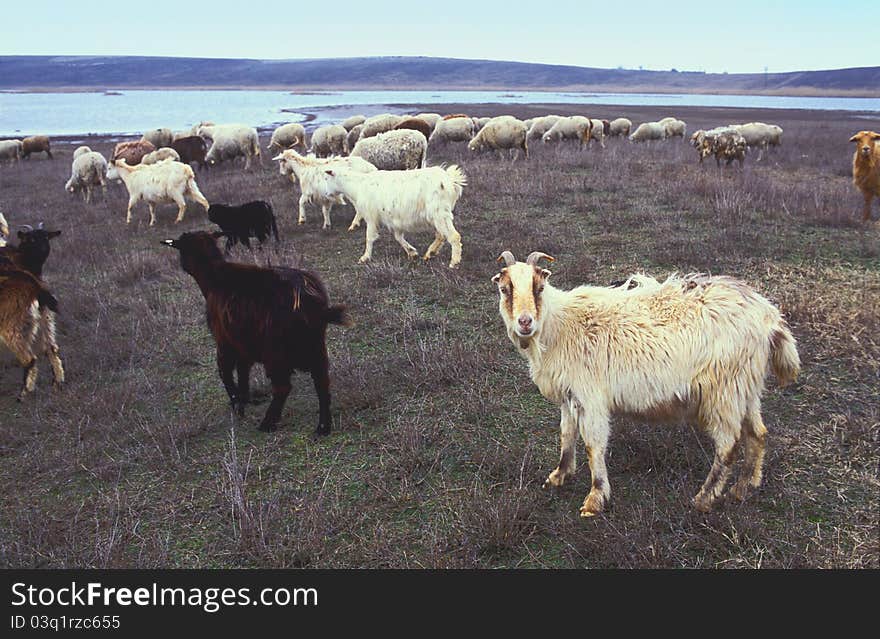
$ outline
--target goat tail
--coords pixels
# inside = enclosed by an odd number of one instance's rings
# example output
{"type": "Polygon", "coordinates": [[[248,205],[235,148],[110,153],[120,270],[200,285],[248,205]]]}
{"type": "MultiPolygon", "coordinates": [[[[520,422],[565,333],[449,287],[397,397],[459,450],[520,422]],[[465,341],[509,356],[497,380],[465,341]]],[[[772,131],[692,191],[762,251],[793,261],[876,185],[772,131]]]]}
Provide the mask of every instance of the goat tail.
{"type": "Polygon", "coordinates": [[[770,336],[771,351],[770,355],[771,365],[774,373],[782,386],[795,381],[800,371],[800,359],[796,347],[796,342],[787,323],[781,318],[770,336]]]}
{"type": "Polygon", "coordinates": [[[46,289],[41,289],[37,296],[37,301],[40,308],[42,310],[47,308],[57,314],[59,310],[58,300],[46,289]]]}
{"type": "Polygon", "coordinates": [[[467,178],[463,171],[458,165],[453,164],[446,167],[446,172],[449,177],[457,189],[461,189],[468,184],[467,178]]]}
{"type": "Polygon", "coordinates": [[[324,313],[324,317],[327,323],[345,326],[352,326],[353,322],[349,314],[348,314],[346,305],[339,304],[341,305],[332,305],[327,308],[324,313]]]}

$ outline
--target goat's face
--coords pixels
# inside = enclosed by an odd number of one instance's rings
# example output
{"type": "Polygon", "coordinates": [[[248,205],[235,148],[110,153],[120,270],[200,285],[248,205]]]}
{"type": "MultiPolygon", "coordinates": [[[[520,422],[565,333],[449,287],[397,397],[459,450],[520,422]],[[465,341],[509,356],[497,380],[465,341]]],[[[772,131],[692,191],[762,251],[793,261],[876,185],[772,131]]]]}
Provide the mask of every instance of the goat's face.
{"type": "Polygon", "coordinates": [[[537,263],[542,257],[554,261],[551,256],[538,252],[532,253],[525,263],[516,261],[510,251],[505,251],[498,259],[507,265],[491,279],[499,289],[499,310],[511,336],[515,335],[522,348],[527,348],[531,340],[539,334],[541,329],[541,317],[542,295],[547,280],[551,274],[549,270],[540,268],[537,263]]]}
{"type": "Polygon", "coordinates": [[[223,232],[210,233],[201,231],[202,232],[185,232],[179,238],[162,240],[161,244],[179,250],[181,266],[186,273],[193,274],[199,271],[199,266],[214,260],[223,261],[223,256],[216,243],[216,238],[223,236],[223,232]]]}
{"type": "Polygon", "coordinates": [[[852,142],[857,142],[857,153],[863,157],[870,157],[874,150],[875,142],[880,138],[880,134],[872,131],[861,131],[849,139],[852,142]]]}
{"type": "Polygon", "coordinates": [[[38,256],[43,259],[47,258],[50,252],[50,240],[60,235],[62,231],[46,231],[41,224],[35,229],[29,227],[25,227],[18,232],[19,243],[19,247],[24,251],[31,255],[38,256]]]}

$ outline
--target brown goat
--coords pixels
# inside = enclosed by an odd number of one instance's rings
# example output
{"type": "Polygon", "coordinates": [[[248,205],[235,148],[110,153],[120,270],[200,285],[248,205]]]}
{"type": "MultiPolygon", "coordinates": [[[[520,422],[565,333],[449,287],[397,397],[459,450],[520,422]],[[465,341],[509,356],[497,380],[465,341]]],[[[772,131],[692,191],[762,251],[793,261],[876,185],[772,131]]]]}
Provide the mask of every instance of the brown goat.
{"type": "Polygon", "coordinates": [[[426,140],[430,137],[432,130],[429,124],[420,118],[407,118],[394,127],[395,130],[407,129],[419,131],[425,136],[426,140]]]}
{"type": "Polygon", "coordinates": [[[148,154],[156,150],[156,148],[151,142],[144,140],[121,142],[116,145],[110,160],[110,164],[120,159],[124,159],[128,165],[132,166],[140,164],[143,157],[148,154]]]}
{"type": "Polygon", "coordinates": [[[22,147],[21,154],[22,158],[27,159],[31,153],[45,152],[50,160],[53,158],[50,148],[50,139],[44,135],[25,137],[22,141],[22,147]]]}
{"type": "Polygon", "coordinates": [[[285,401],[291,390],[290,377],[295,370],[310,372],[319,398],[319,418],[316,434],[322,435],[330,433],[332,422],[330,411],[329,368],[325,337],[328,324],[349,324],[344,305],[330,305],[324,286],[317,274],[297,269],[280,267],[266,268],[226,261],[216,243],[217,234],[192,232],[161,242],[179,251],[182,268],[196,280],[206,300],[207,321],[217,346],[217,361],[220,375],[234,410],[241,416],[249,399],[249,376],[253,364],[262,363],[271,382],[273,398],[258,429],[269,432],[276,430],[285,401]],[[238,385],[233,380],[233,369],[237,371],[238,385]]]}
{"type": "MultiPolygon", "coordinates": [[[[58,310],[57,301],[41,281],[28,272],[15,266],[8,261],[0,260],[0,342],[10,350],[24,369],[23,384],[17,400],[22,401],[26,395],[35,389],[38,371],[36,364],[37,339],[42,327],[43,344],[48,354],[50,347],[50,343],[54,343],[54,324],[46,325],[43,320],[49,314],[58,310]],[[52,328],[50,335],[48,325],[52,328]]],[[[63,369],[56,368],[54,361],[55,386],[60,386],[63,381],[63,369]]]]}
{"type": "Polygon", "coordinates": [[[204,139],[199,136],[187,136],[189,137],[178,138],[171,143],[170,148],[174,149],[180,156],[180,161],[185,164],[197,163],[200,169],[204,168],[208,166],[206,159],[207,149],[207,145],[204,139]]]}
{"type": "Polygon", "coordinates": [[[871,204],[874,197],[880,198],[880,147],[877,143],[880,138],[880,133],[864,130],[851,137],[849,141],[857,143],[852,165],[853,183],[861,192],[864,198],[863,221],[868,222],[871,216],[871,204]]]}

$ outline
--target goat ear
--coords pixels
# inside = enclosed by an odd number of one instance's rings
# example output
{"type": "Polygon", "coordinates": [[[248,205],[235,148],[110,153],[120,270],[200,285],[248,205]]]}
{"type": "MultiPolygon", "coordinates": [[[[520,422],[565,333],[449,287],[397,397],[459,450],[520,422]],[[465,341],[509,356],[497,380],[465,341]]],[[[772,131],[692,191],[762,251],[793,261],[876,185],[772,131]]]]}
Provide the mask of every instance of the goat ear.
{"type": "Polygon", "coordinates": [[[160,240],[160,244],[166,246],[174,248],[177,248],[175,241],[176,240],[170,239],[160,240]]]}
{"type": "Polygon", "coordinates": [[[330,169],[328,169],[324,171],[327,175],[334,176],[334,172],[330,169]]]}
{"type": "Polygon", "coordinates": [[[58,231],[52,231],[48,232],[48,236],[50,239],[53,238],[57,237],[61,235],[61,230],[56,230],[58,231]]]}
{"type": "Polygon", "coordinates": [[[492,277],[491,280],[492,282],[497,284],[498,283],[500,279],[502,274],[500,273],[498,273],[492,277]]]}
{"type": "Polygon", "coordinates": [[[542,275],[545,280],[549,278],[552,274],[552,271],[551,271],[547,269],[542,269],[541,272],[542,275]]]}
{"type": "Polygon", "coordinates": [[[880,133],[874,132],[872,132],[871,135],[872,139],[876,140],[880,139],[880,133]]]}

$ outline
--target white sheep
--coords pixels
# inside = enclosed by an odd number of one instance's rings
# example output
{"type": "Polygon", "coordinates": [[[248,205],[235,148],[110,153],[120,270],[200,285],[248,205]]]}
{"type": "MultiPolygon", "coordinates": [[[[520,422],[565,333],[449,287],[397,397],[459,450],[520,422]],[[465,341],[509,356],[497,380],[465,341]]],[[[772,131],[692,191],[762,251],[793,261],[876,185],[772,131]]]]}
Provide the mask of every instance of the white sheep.
{"type": "Polygon", "coordinates": [[[209,205],[197,186],[193,169],[189,165],[178,162],[165,161],[152,165],[142,165],[130,166],[123,160],[117,160],[109,166],[107,177],[111,179],[121,179],[129,194],[126,223],[131,223],[131,209],[141,200],[147,201],[150,215],[150,226],[155,225],[155,204],[173,202],[178,205],[178,215],[174,223],[182,222],[185,213],[187,197],[202,205],[207,212],[209,205]]]}
{"type": "Polygon", "coordinates": [[[527,159],[528,157],[527,135],[528,131],[525,123],[512,116],[499,116],[489,120],[477,133],[468,144],[468,149],[473,152],[488,150],[496,150],[501,154],[506,150],[512,150],[515,154],[517,149],[521,149],[527,159]]]}
{"type": "Polygon", "coordinates": [[[377,171],[376,167],[359,157],[339,157],[327,159],[320,159],[313,156],[302,156],[294,150],[290,149],[284,151],[273,159],[279,162],[279,170],[282,175],[295,176],[299,180],[301,191],[299,202],[299,213],[298,224],[306,223],[305,205],[309,203],[322,206],[323,220],[323,229],[331,228],[330,213],[334,204],[344,205],[345,201],[341,194],[329,190],[323,171],[328,167],[349,167],[352,171],[367,172],[377,171]]]}
{"type": "Polygon", "coordinates": [[[141,140],[144,141],[148,141],[154,145],[157,149],[163,147],[170,147],[170,146],[174,139],[174,133],[169,128],[157,128],[143,134],[141,140]]]}
{"type": "Polygon", "coordinates": [[[359,140],[351,152],[351,157],[360,157],[381,170],[403,170],[424,168],[427,154],[427,141],[421,132],[407,129],[402,129],[382,133],[376,136],[359,140]]]}
{"type": "Polygon", "coordinates": [[[581,116],[571,116],[569,117],[560,117],[546,133],[541,138],[543,143],[552,143],[565,140],[575,140],[582,144],[589,141],[593,126],[591,119],[581,116]]]}
{"type": "Polygon", "coordinates": [[[642,142],[658,140],[663,140],[666,136],[666,130],[664,126],[657,122],[646,122],[639,125],[633,133],[629,137],[630,142],[642,142]]]}
{"type": "Polygon", "coordinates": [[[245,170],[250,168],[251,161],[254,157],[261,163],[261,154],[258,135],[255,128],[240,124],[214,125],[203,124],[197,128],[197,133],[200,137],[212,139],[212,143],[206,155],[206,161],[211,165],[215,165],[227,160],[233,160],[239,157],[245,157],[245,170]]]}
{"type": "Polygon", "coordinates": [[[528,141],[537,140],[542,139],[544,134],[552,128],[560,118],[562,116],[554,115],[548,115],[540,117],[533,118],[527,134],[528,141]]]}
{"type": "Polygon", "coordinates": [[[23,145],[22,140],[4,140],[0,141],[0,162],[18,162],[21,156],[23,145]]]}
{"type": "Polygon", "coordinates": [[[715,442],[715,458],[707,479],[693,501],[698,510],[708,510],[724,490],[737,450],[744,450],[745,463],[732,495],[743,500],[749,485],[757,487],[761,484],[766,429],[761,417],[760,401],[769,367],[783,385],[796,379],[801,364],[793,335],[776,307],[744,283],[729,277],[700,275],[674,276],[662,283],[638,274],[619,287],[581,286],[565,292],[547,283],[550,271],[539,267],[539,260],[552,257],[536,251],[523,264],[507,251],[500,256],[506,265],[493,279],[499,289],[499,311],[517,352],[528,361],[531,377],[544,397],[561,407],[561,453],[558,467],[549,474],[544,487],[559,486],[576,470],[575,446],[579,431],[586,445],[593,485],[579,512],[586,518],[602,511],[609,502],[611,491],[605,464],[611,415],[619,414],[648,419],[697,421],[715,442]]]}
{"type": "Polygon", "coordinates": [[[401,122],[404,118],[398,115],[394,115],[389,113],[385,113],[367,118],[362,124],[360,139],[368,138],[394,129],[395,126],[401,122]]]}
{"type": "Polygon", "coordinates": [[[172,148],[166,147],[162,147],[144,156],[141,161],[142,164],[150,165],[165,160],[180,161],[180,156],[177,151],[172,148]]]}
{"type": "Polygon", "coordinates": [[[770,146],[776,146],[781,144],[782,129],[775,125],[770,125],[760,122],[754,122],[740,125],[728,125],[737,131],[746,141],[748,147],[753,148],[757,147],[759,150],[757,161],[761,160],[765,151],[770,146]]]}
{"type": "Polygon", "coordinates": [[[453,247],[449,268],[456,268],[461,260],[461,237],[453,225],[453,210],[467,182],[465,175],[457,165],[446,167],[432,167],[407,171],[379,171],[368,173],[357,173],[347,168],[324,170],[324,176],[328,183],[328,191],[343,194],[355,207],[357,214],[350,231],[361,218],[366,221],[366,248],[359,261],[363,263],[371,261],[373,244],[378,237],[380,225],[388,227],[410,258],[417,257],[418,252],[404,237],[405,232],[433,228],[436,237],[424,254],[425,261],[436,255],[446,240],[453,247]]]}
{"type": "Polygon", "coordinates": [[[469,142],[474,137],[474,123],[472,119],[468,117],[457,117],[459,118],[442,119],[437,122],[429,139],[429,143],[469,142]]]}
{"type": "Polygon", "coordinates": [[[632,126],[632,122],[628,118],[620,117],[611,121],[609,127],[609,136],[629,136],[632,126]]]}
{"type": "Polygon", "coordinates": [[[299,147],[306,148],[306,134],[303,125],[298,123],[287,123],[276,128],[272,133],[268,147],[270,152],[281,151],[290,148],[295,148],[299,147]]]}
{"type": "Polygon", "coordinates": [[[91,202],[92,188],[100,186],[106,195],[106,181],[108,166],[106,159],[100,153],[92,151],[87,147],[80,147],[75,151],[71,169],[71,176],[65,185],[65,190],[71,193],[82,190],[84,200],[87,204],[91,202]]]}
{"type": "Polygon", "coordinates": [[[686,124],[684,121],[673,118],[665,118],[659,122],[657,122],[665,128],[665,138],[678,137],[684,138],[686,134],[686,124]]]}
{"type": "Polygon", "coordinates": [[[344,127],[340,125],[328,125],[320,127],[313,132],[311,140],[311,150],[318,158],[323,158],[335,155],[340,156],[344,155],[346,151],[346,138],[348,133],[344,127]]]}
{"type": "Polygon", "coordinates": [[[92,152],[91,148],[87,146],[80,146],[75,149],[71,158],[75,159],[82,155],[86,153],[92,152]]]}
{"type": "Polygon", "coordinates": [[[341,122],[341,126],[346,129],[347,132],[349,132],[355,127],[362,124],[366,121],[366,117],[363,115],[354,115],[347,118],[341,122]]]}

